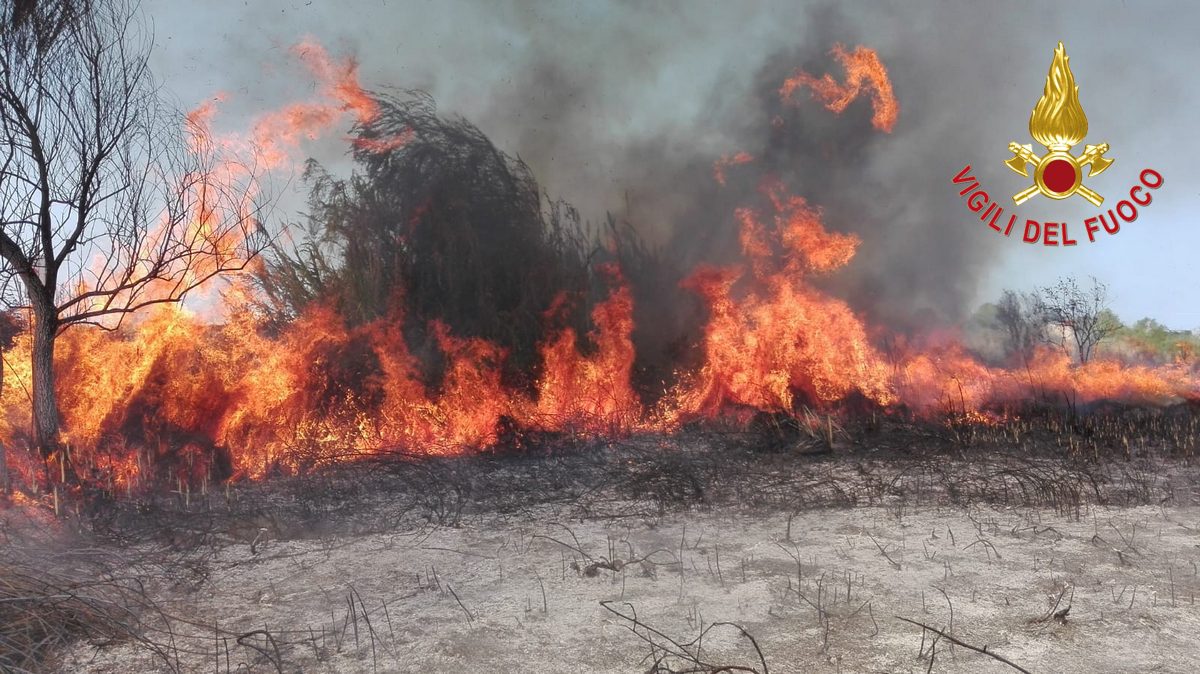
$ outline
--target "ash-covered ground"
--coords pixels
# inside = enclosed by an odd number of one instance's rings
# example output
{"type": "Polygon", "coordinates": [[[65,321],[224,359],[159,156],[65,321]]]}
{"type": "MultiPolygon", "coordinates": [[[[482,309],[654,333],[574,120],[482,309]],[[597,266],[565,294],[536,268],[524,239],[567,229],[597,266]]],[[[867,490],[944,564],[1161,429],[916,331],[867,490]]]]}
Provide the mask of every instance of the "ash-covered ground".
{"type": "Polygon", "coordinates": [[[23,669],[38,671],[105,672],[588,672],[1031,671],[1191,671],[1199,652],[1191,639],[1200,627],[1195,597],[1200,588],[1200,477],[1190,457],[1194,416],[1185,408],[992,424],[870,422],[815,431],[760,424],[742,433],[690,430],[677,436],[632,438],[602,445],[556,437],[522,452],[435,459],[392,457],[190,495],[166,494],[106,504],[78,517],[28,528],[29,509],[7,511],[8,558],[51,578],[42,591],[79,624],[23,669]]]}

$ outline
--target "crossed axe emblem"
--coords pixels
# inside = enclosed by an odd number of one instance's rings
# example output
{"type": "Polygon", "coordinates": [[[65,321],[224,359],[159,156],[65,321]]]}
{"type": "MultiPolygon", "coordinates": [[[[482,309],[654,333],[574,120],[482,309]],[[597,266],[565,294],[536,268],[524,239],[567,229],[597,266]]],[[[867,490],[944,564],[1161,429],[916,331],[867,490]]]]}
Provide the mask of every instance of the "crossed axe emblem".
{"type": "Polygon", "coordinates": [[[1051,151],[1042,158],[1033,153],[1032,144],[1021,144],[1011,141],[1008,148],[1015,155],[1004,163],[1011,169],[1022,176],[1028,176],[1028,166],[1035,166],[1034,184],[1012,197],[1018,206],[1038,193],[1053,199],[1065,199],[1077,193],[1096,206],[1102,205],[1104,197],[1082,184],[1084,166],[1089,165],[1088,177],[1095,176],[1108,169],[1115,159],[1102,156],[1109,150],[1109,144],[1086,145],[1083,153],[1077,157],[1070,155],[1070,145],[1057,145],[1047,148],[1051,151]]]}

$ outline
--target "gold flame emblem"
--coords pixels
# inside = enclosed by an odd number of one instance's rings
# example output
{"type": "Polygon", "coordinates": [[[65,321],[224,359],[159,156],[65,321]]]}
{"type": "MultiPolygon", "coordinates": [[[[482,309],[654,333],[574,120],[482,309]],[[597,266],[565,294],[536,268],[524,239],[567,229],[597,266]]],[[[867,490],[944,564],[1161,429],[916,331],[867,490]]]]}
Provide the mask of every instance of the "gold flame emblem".
{"type": "Polygon", "coordinates": [[[1009,143],[1009,149],[1015,155],[1004,163],[1022,176],[1028,176],[1028,166],[1034,166],[1034,184],[1012,197],[1018,206],[1038,193],[1059,200],[1078,194],[1096,206],[1103,204],[1103,197],[1083,184],[1083,167],[1090,164],[1089,177],[1098,175],[1109,167],[1115,159],[1104,157],[1109,148],[1109,144],[1086,145],[1082,154],[1076,157],[1070,153],[1071,148],[1082,140],[1088,133],[1088,120],[1079,101],[1078,89],[1063,44],[1060,40],[1055,51],[1042,96],[1033,109],[1029,122],[1029,134],[1048,149],[1048,153],[1041,157],[1034,154],[1032,144],[1009,143]]]}

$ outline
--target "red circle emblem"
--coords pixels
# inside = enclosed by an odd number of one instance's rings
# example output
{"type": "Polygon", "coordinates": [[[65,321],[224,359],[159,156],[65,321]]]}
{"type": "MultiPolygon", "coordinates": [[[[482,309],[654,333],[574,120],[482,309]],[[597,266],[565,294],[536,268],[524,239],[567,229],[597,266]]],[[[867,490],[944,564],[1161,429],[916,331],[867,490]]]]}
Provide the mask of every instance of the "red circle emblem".
{"type": "Polygon", "coordinates": [[[1046,165],[1042,175],[1043,184],[1050,191],[1059,194],[1067,192],[1075,185],[1077,178],[1076,167],[1069,161],[1062,159],[1056,159],[1046,165]]]}

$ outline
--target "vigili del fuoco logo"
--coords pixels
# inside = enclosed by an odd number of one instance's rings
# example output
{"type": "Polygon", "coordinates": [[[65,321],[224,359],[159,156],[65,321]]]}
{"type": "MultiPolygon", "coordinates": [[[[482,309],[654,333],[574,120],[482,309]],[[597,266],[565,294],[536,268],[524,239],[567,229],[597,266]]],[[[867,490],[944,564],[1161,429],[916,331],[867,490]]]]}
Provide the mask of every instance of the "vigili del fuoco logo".
{"type": "MultiPolygon", "coordinates": [[[[1033,183],[1013,195],[1012,200],[1019,206],[1039,195],[1058,201],[1078,196],[1101,208],[1106,198],[1084,182],[1085,177],[1090,178],[1100,175],[1116,161],[1108,155],[1110,143],[1087,144],[1079,155],[1071,152],[1089,133],[1088,120],[1079,99],[1079,93],[1063,43],[1059,42],[1052,60],[1042,96],[1033,108],[1029,121],[1029,135],[1047,150],[1039,156],[1031,143],[1009,142],[1008,149],[1014,155],[1004,162],[1013,171],[1028,178],[1032,169],[1033,183]]],[[[953,178],[953,184],[963,186],[960,192],[969,210],[992,229],[1006,236],[1011,236],[1016,232],[1024,242],[1049,246],[1072,246],[1078,243],[1076,236],[1079,231],[1072,223],[1025,219],[1014,212],[1006,213],[1006,209],[986,191],[968,165],[953,178]]],[[[1088,242],[1096,242],[1098,233],[1117,234],[1123,223],[1132,223],[1138,218],[1138,209],[1148,207],[1152,201],[1151,191],[1163,186],[1163,176],[1157,171],[1146,167],[1139,173],[1139,183],[1128,189],[1128,199],[1119,200],[1115,205],[1083,220],[1082,229],[1088,242]]]]}

